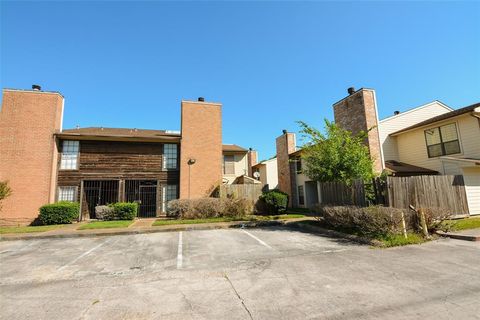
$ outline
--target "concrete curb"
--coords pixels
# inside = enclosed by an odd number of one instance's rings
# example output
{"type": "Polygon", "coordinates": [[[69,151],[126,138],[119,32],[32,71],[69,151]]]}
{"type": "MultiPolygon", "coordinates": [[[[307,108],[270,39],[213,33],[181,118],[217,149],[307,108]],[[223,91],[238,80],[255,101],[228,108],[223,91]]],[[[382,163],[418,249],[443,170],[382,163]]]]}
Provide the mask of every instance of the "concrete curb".
{"type": "Polygon", "coordinates": [[[480,235],[477,236],[473,235],[460,234],[456,233],[452,233],[440,231],[436,231],[436,234],[443,237],[448,237],[454,239],[468,241],[472,241],[477,242],[475,241],[480,241],[480,235]]]}
{"type": "Polygon", "coordinates": [[[216,223],[194,224],[163,226],[143,228],[137,228],[133,229],[129,228],[122,228],[122,230],[111,229],[77,230],[70,233],[47,234],[41,233],[9,234],[0,236],[0,241],[26,240],[47,239],[56,239],[71,238],[88,237],[111,236],[126,235],[143,234],[165,232],[204,230],[236,228],[252,228],[259,227],[280,226],[293,221],[305,220],[305,218],[300,218],[300,219],[257,221],[241,221],[216,223]]]}
{"type": "Polygon", "coordinates": [[[314,233],[324,234],[336,238],[343,238],[351,241],[369,245],[377,247],[384,247],[383,243],[377,240],[373,240],[368,238],[355,235],[348,234],[341,232],[307,224],[301,223],[297,221],[289,223],[289,227],[295,228],[303,230],[314,233]]]}

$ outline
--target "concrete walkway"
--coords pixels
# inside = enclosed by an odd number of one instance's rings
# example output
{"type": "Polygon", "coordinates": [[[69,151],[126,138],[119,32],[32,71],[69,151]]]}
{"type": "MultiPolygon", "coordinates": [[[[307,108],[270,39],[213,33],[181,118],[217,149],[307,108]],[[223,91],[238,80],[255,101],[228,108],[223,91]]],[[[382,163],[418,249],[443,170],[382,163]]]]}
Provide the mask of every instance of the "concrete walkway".
{"type": "Polygon", "coordinates": [[[283,225],[287,223],[305,220],[311,220],[312,218],[307,217],[303,218],[282,220],[254,221],[217,222],[215,223],[187,224],[182,224],[158,226],[152,226],[153,222],[158,219],[136,219],[133,224],[126,228],[113,228],[77,230],[82,224],[89,223],[85,222],[76,223],[52,230],[44,232],[8,234],[4,234],[0,236],[0,241],[15,240],[45,239],[52,238],[65,238],[88,237],[108,236],[119,235],[137,234],[163,232],[176,231],[202,230],[236,228],[241,227],[270,226],[276,226],[283,225]]]}
{"type": "Polygon", "coordinates": [[[480,228],[475,228],[477,229],[471,229],[452,232],[448,232],[446,233],[440,231],[436,233],[442,236],[460,240],[471,241],[480,241],[480,228]]]}

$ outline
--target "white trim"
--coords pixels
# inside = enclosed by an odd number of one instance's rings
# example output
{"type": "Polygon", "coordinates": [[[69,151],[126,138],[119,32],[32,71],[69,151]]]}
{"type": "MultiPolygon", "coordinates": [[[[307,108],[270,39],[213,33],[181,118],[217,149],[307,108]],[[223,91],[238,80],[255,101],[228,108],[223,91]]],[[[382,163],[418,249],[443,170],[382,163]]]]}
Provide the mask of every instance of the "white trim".
{"type": "Polygon", "coordinates": [[[383,146],[381,145],[380,136],[380,123],[378,113],[377,102],[376,97],[376,93],[373,89],[372,91],[374,100],[374,105],[376,114],[377,126],[377,132],[379,143],[381,167],[382,171],[385,169],[385,163],[383,151],[383,146]]]}

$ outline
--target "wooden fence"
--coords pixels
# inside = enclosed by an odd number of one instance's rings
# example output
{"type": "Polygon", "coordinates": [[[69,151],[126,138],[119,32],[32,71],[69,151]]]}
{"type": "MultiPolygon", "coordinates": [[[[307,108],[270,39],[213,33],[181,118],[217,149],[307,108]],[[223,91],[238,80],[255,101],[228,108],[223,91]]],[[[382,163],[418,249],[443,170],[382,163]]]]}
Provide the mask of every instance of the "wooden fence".
{"type": "Polygon", "coordinates": [[[423,176],[401,177],[387,177],[388,201],[389,206],[399,208],[408,208],[410,204],[417,208],[424,207],[430,207],[443,208],[455,214],[468,214],[468,208],[463,176],[461,175],[445,175],[441,176],[423,176]]]}
{"type": "Polygon", "coordinates": [[[361,180],[353,182],[350,186],[342,182],[330,182],[320,183],[320,188],[321,200],[322,204],[331,205],[349,205],[366,206],[367,204],[365,192],[365,184],[361,180]]]}
{"type": "Polygon", "coordinates": [[[219,191],[219,198],[242,198],[251,200],[256,202],[262,193],[262,184],[226,184],[220,186],[219,191]]]}
{"type": "Polygon", "coordinates": [[[417,208],[423,207],[438,208],[442,208],[447,210],[454,214],[468,214],[468,208],[464,183],[463,176],[459,175],[443,175],[440,176],[387,177],[387,182],[378,178],[366,184],[361,181],[357,181],[348,186],[342,182],[336,182],[320,183],[321,204],[330,205],[350,205],[365,206],[369,204],[377,204],[399,208],[407,208],[411,205],[417,208]],[[370,199],[367,199],[367,188],[371,194],[370,199]]]}

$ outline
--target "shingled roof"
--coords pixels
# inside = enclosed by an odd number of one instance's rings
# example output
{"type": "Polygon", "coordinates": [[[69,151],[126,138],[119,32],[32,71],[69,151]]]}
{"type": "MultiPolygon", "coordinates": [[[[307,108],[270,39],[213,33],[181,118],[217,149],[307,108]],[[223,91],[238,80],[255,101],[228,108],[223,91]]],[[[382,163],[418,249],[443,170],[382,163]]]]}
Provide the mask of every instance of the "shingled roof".
{"type": "Polygon", "coordinates": [[[223,144],[222,147],[222,151],[231,152],[239,152],[244,153],[248,152],[248,150],[244,148],[234,144],[223,144]]]}
{"type": "Polygon", "coordinates": [[[87,128],[67,129],[55,134],[61,138],[71,138],[78,137],[79,139],[106,140],[119,140],[146,141],[169,140],[179,140],[181,136],[180,132],[176,131],[155,130],[130,128],[116,128],[94,127],[85,127],[87,128]]]}
{"type": "Polygon", "coordinates": [[[480,112],[480,110],[474,110],[478,108],[480,109],[480,103],[476,103],[469,106],[448,112],[431,118],[408,127],[392,133],[389,135],[396,135],[410,130],[431,124],[440,121],[444,120],[461,115],[471,112],[480,112]]]}

